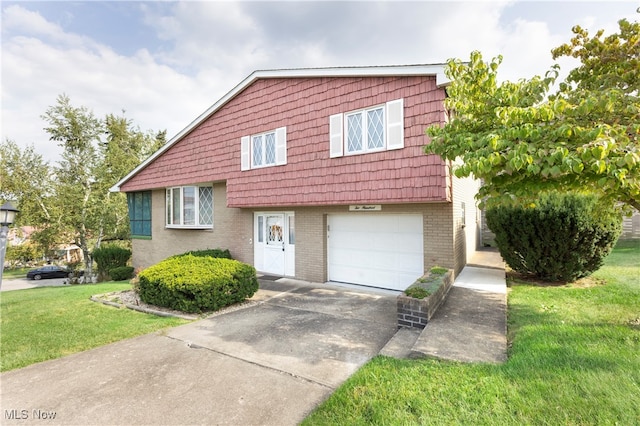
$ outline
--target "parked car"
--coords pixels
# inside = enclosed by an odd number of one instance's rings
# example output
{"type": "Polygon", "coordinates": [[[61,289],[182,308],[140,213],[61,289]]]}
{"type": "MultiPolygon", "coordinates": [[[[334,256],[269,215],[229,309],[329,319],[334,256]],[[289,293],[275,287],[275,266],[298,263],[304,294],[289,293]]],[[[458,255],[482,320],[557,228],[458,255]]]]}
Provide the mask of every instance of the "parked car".
{"type": "Polygon", "coordinates": [[[27,279],[32,279],[37,280],[51,278],[66,278],[72,275],[72,271],[68,269],[59,266],[53,265],[47,265],[27,271],[27,279]]]}

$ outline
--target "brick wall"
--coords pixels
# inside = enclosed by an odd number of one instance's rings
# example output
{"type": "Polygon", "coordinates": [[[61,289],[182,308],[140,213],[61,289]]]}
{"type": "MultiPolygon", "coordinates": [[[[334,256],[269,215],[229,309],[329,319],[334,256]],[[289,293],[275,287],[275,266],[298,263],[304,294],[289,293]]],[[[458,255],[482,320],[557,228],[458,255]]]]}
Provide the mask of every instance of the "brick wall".
{"type": "Polygon", "coordinates": [[[253,265],[253,250],[250,241],[253,237],[253,215],[251,211],[226,207],[226,185],[223,183],[213,184],[214,200],[214,228],[210,230],[171,229],[165,228],[165,189],[152,191],[152,240],[133,239],[132,243],[133,251],[132,261],[134,268],[139,269],[148,267],[172,255],[192,250],[215,248],[229,249],[235,259],[248,263],[253,265]]]}
{"type": "MultiPolygon", "coordinates": [[[[228,248],[235,259],[252,264],[254,259],[253,232],[253,209],[226,208],[225,183],[214,184],[214,230],[165,229],[165,190],[156,190],[152,191],[152,240],[133,239],[133,266],[137,269],[148,267],[172,255],[191,250],[213,248],[228,248]]],[[[341,213],[350,214],[347,206],[320,206],[310,207],[271,209],[275,211],[294,210],[296,219],[296,278],[313,282],[327,282],[327,215],[341,213]]],[[[439,266],[454,269],[460,264],[453,249],[454,229],[452,215],[453,203],[425,203],[421,204],[383,205],[380,214],[423,214],[424,268],[425,272],[434,266],[439,266]]]]}
{"type": "MultiPolygon", "coordinates": [[[[295,209],[297,238],[296,251],[296,276],[300,279],[313,282],[327,282],[327,215],[343,213],[354,214],[359,213],[349,213],[348,206],[321,206],[319,207],[304,207],[295,209]]],[[[451,211],[452,203],[429,203],[427,204],[383,205],[382,211],[374,214],[397,214],[402,213],[423,215],[424,267],[425,272],[433,266],[440,266],[453,269],[456,264],[452,247],[453,235],[453,228],[451,211]]]]}

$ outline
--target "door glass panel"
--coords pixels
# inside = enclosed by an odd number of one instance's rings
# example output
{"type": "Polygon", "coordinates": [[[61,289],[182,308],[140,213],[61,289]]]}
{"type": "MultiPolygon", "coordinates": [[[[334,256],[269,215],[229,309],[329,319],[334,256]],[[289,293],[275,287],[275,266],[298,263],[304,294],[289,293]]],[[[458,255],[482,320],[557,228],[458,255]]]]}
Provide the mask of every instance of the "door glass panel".
{"type": "Polygon", "coordinates": [[[270,245],[283,244],[283,220],[282,216],[267,216],[267,222],[266,220],[267,228],[267,244],[270,245]]]}
{"type": "Polygon", "coordinates": [[[295,244],[295,218],[294,216],[290,216],[288,217],[289,223],[289,231],[288,235],[289,239],[288,244],[293,245],[295,244]]]}
{"type": "Polygon", "coordinates": [[[263,243],[264,241],[264,216],[258,216],[258,241],[259,243],[263,243]]]}

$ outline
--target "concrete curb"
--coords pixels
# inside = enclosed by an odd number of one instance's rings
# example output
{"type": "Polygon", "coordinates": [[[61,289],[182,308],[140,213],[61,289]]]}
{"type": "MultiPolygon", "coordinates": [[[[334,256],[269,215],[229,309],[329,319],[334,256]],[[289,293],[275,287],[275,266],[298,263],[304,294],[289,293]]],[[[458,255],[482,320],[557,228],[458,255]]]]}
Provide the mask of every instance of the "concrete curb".
{"type": "Polygon", "coordinates": [[[120,309],[125,308],[141,312],[155,315],[163,317],[173,317],[193,321],[201,318],[199,316],[183,314],[178,314],[156,310],[149,308],[128,304],[114,302],[99,298],[115,293],[108,293],[104,294],[101,294],[89,297],[91,301],[99,303],[120,309]]]}

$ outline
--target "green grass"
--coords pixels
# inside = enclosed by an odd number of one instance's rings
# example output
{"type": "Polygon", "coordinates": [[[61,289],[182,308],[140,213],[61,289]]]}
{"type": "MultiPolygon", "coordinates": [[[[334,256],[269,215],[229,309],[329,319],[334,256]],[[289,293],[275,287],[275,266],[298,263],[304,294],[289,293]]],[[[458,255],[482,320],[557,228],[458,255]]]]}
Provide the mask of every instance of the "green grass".
{"type": "Polygon", "coordinates": [[[1,326],[0,331],[0,371],[6,371],[26,366],[34,363],[57,358],[117,341],[185,323],[185,320],[161,317],[125,309],[118,309],[90,301],[90,296],[102,293],[131,289],[129,282],[111,282],[102,284],[70,286],[66,287],[49,287],[3,292],[0,297],[1,326]]]}
{"type": "Polygon", "coordinates": [[[625,425],[640,424],[640,291],[640,242],[621,242],[606,260],[604,267],[593,275],[598,280],[606,280],[606,285],[587,286],[580,284],[552,287],[542,287],[520,282],[512,283],[509,296],[508,319],[510,349],[508,362],[501,365],[457,363],[432,359],[416,360],[400,360],[378,356],[365,365],[305,420],[304,425],[329,425],[338,424],[361,425],[589,425],[625,425]]]}
{"type": "Polygon", "coordinates": [[[26,277],[26,273],[31,269],[34,269],[32,268],[17,268],[13,269],[4,269],[2,276],[3,276],[3,280],[5,279],[22,278],[26,277]]]}

